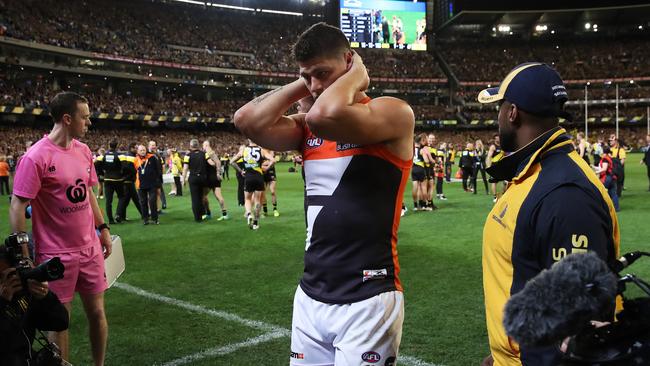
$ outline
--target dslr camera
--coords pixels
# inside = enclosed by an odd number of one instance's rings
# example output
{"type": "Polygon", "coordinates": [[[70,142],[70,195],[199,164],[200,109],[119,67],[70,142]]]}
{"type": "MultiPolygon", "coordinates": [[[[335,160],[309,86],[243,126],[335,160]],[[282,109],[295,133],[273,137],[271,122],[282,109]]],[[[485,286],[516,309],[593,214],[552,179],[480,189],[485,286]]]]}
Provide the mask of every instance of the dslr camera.
{"type": "Polygon", "coordinates": [[[23,284],[23,288],[27,288],[27,280],[32,279],[38,282],[45,282],[57,280],[63,278],[64,268],[59,257],[55,257],[32,268],[32,262],[30,258],[28,249],[29,237],[26,233],[14,233],[5,239],[4,246],[0,246],[0,254],[4,255],[10,266],[16,268],[16,271],[23,284]]]}

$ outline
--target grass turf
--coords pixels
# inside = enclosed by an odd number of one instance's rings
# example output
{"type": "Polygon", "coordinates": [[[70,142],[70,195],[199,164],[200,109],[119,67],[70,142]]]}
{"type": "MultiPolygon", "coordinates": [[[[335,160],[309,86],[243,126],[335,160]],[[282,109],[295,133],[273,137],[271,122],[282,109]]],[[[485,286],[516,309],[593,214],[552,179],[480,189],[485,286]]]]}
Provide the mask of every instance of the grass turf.
{"type": "MultiPolygon", "coordinates": [[[[304,249],[304,229],[302,181],[299,173],[287,173],[288,164],[278,167],[278,190],[280,217],[262,218],[260,231],[253,232],[246,227],[242,208],[236,206],[236,180],[226,181],[223,188],[231,219],[221,222],[213,220],[199,224],[193,223],[188,192],[182,197],[168,197],[168,208],[161,217],[159,226],[142,226],[133,207],[129,207],[130,223],[113,226],[112,233],[122,236],[127,264],[127,269],[120,282],[211,309],[220,310],[290,329],[293,295],[301,274],[304,249]]],[[[435,364],[463,366],[477,364],[488,352],[484,315],[481,276],[481,239],[484,220],[492,205],[491,197],[484,194],[473,195],[463,192],[457,182],[443,186],[449,201],[435,203],[441,208],[435,212],[409,213],[402,220],[398,245],[405,295],[405,319],[401,353],[435,364]]],[[[165,363],[203,350],[227,346],[261,335],[262,331],[233,322],[199,314],[113,288],[106,293],[106,305],[110,331],[107,365],[148,365],[165,363]]],[[[650,235],[650,194],[644,166],[638,165],[639,155],[634,153],[628,160],[626,186],[619,215],[623,252],[638,249],[650,250],[647,239],[650,235]]],[[[287,365],[290,349],[288,336],[191,363],[197,365],[287,365]]],[[[91,364],[84,314],[77,298],[74,303],[71,329],[72,363],[76,365],[91,364]]],[[[9,233],[7,199],[0,199],[0,231],[9,233]]],[[[632,268],[640,277],[650,278],[650,261],[640,262],[632,268]]],[[[217,202],[211,197],[212,213],[219,212],[217,202]]],[[[410,188],[406,192],[405,201],[411,209],[410,188]]]]}

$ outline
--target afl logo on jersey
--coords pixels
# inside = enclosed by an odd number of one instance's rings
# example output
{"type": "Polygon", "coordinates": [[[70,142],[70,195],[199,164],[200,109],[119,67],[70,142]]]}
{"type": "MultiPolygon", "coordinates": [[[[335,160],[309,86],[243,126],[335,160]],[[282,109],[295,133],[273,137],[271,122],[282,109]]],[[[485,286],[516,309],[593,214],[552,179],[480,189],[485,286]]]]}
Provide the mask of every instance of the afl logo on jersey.
{"type": "Polygon", "coordinates": [[[380,361],[381,357],[378,353],[373,351],[369,351],[362,354],[362,360],[365,362],[372,363],[376,363],[380,361]]]}
{"type": "Polygon", "coordinates": [[[321,146],[323,142],[323,139],[312,136],[310,136],[306,141],[306,147],[309,148],[315,148],[321,146]]]}

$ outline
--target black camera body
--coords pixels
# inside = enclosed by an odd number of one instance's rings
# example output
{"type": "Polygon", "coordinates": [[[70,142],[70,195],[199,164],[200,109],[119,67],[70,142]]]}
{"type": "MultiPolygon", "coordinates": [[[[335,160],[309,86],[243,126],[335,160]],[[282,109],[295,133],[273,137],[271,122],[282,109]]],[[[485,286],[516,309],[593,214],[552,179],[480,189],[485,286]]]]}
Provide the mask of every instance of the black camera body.
{"type": "Polygon", "coordinates": [[[23,284],[23,288],[27,288],[27,280],[32,279],[38,282],[45,282],[57,280],[63,278],[63,274],[65,269],[59,257],[55,257],[33,268],[28,249],[29,238],[26,233],[15,233],[6,238],[4,246],[0,246],[0,253],[2,253],[11,267],[15,267],[18,275],[23,284]]]}

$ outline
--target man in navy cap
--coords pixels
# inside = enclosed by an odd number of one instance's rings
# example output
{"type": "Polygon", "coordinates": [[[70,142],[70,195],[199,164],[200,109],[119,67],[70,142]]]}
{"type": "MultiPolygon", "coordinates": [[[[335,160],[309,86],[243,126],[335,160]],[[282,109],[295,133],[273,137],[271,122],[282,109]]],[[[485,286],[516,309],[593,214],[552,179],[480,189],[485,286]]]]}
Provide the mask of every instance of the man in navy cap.
{"type": "Polygon", "coordinates": [[[555,347],[533,349],[521,347],[508,337],[503,326],[503,308],[512,295],[522,290],[526,282],[570,253],[594,251],[603,259],[610,260],[619,256],[619,230],[615,210],[606,190],[589,166],[574,149],[569,135],[559,125],[559,118],[570,119],[570,115],[562,109],[567,99],[566,90],[558,73],[548,65],[540,63],[527,63],[515,67],[498,87],[481,91],[477,99],[482,103],[499,103],[498,122],[501,145],[507,156],[492,165],[487,171],[495,180],[508,182],[508,189],[489,214],[484,227],[483,248],[483,278],[487,325],[491,354],[484,360],[483,365],[518,366],[557,365],[562,355],[555,347]]]}

